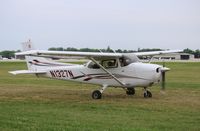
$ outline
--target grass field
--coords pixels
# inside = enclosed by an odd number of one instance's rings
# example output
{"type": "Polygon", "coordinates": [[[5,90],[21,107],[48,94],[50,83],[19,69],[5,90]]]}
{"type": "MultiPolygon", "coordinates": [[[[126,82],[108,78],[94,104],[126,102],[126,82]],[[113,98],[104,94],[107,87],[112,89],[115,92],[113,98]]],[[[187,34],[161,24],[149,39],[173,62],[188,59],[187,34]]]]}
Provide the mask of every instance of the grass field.
{"type": "Polygon", "coordinates": [[[91,97],[91,92],[100,87],[96,86],[78,83],[40,78],[30,75],[24,75],[14,76],[7,73],[11,70],[26,69],[25,63],[21,62],[0,62],[0,130],[5,131],[16,130],[20,131],[25,130],[46,130],[50,131],[69,130],[85,130],[89,131],[100,130],[128,130],[126,131],[133,130],[159,130],[178,130],[182,131],[187,130],[197,131],[200,130],[200,63],[166,63],[166,66],[171,68],[171,71],[167,73],[167,88],[165,94],[161,94],[159,86],[150,87],[154,97],[150,99],[143,99],[143,91],[140,87],[136,89],[136,95],[128,97],[122,89],[118,89],[110,88],[105,91],[101,100],[93,100],[91,97]]]}

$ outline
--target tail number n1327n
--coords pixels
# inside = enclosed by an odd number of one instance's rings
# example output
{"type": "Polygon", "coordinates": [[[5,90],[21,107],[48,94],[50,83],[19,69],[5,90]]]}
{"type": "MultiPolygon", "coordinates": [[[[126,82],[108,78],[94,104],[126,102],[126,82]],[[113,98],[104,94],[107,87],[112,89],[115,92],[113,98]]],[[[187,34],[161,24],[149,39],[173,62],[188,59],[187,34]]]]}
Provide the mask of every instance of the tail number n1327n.
{"type": "Polygon", "coordinates": [[[54,71],[50,71],[51,76],[54,77],[60,77],[58,78],[63,77],[68,77],[73,78],[74,76],[71,70],[52,70],[54,71]]]}

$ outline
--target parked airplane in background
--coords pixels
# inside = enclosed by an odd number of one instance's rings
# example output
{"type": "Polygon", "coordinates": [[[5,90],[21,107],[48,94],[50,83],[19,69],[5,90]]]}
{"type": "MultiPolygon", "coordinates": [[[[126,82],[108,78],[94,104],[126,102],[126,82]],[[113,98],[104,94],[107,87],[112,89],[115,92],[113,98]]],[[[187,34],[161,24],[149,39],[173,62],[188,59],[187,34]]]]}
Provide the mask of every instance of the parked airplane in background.
{"type": "Polygon", "coordinates": [[[15,75],[18,74],[34,74],[39,77],[45,77],[63,80],[67,80],[88,83],[102,85],[102,89],[93,91],[92,96],[93,99],[101,99],[103,93],[106,88],[111,86],[114,87],[120,87],[125,90],[127,95],[135,95],[135,87],[144,87],[144,98],[152,97],[151,92],[146,89],[156,83],[163,82],[162,87],[164,90],[165,84],[165,72],[171,69],[156,64],[144,63],[139,62],[138,56],[149,55],[154,55],[170,53],[178,52],[182,52],[182,50],[155,51],[151,52],[126,53],[105,53],[83,52],[56,51],[33,50],[17,53],[15,55],[25,55],[26,60],[28,68],[28,70],[11,71],[9,72],[15,75]],[[66,58],[71,56],[86,58],[91,60],[86,64],[81,65],[75,64],[62,63],[51,60],[48,58],[66,58]]]}

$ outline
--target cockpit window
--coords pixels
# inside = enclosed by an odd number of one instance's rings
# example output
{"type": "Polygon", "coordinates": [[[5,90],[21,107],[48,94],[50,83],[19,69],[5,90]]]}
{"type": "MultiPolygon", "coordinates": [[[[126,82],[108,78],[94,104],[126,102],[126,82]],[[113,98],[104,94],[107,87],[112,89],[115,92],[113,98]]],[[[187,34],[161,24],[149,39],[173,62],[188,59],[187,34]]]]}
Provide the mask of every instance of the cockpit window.
{"type": "Polygon", "coordinates": [[[120,58],[120,61],[121,67],[126,66],[132,63],[139,62],[139,60],[137,56],[135,54],[131,53],[126,53],[128,54],[124,53],[123,55],[124,56],[120,58]]]}
{"type": "Polygon", "coordinates": [[[127,58],[123,57],[119,59],[120,61],[121,68],[122,67],[129,65],[131,62],[131,60],[127,58]]]}

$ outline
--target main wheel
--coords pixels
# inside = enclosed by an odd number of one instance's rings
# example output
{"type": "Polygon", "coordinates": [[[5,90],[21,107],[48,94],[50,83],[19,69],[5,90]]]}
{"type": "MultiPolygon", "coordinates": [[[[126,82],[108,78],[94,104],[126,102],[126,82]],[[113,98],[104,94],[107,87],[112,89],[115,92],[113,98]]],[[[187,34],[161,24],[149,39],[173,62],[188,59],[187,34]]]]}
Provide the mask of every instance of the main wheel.
{"type": "Polygon", "coordinates": [[[94,92],[93,90],[92,97],[94,99],[101,99],[102,95],[102,94],[99,90],[95,90],[94,92]]]}
{"type": "Polygon", "coordinates": [[[144,94],[144,97],[147,98],[151,98],[152,97],[152,93],[150,91],[146,91],[144,94]]]}
{"type": "Polygon", "coordinates": [[[129,95],[134,95],[135,93],[135,89],[133,88],[127,88],[126,94],[129,95]]]}

